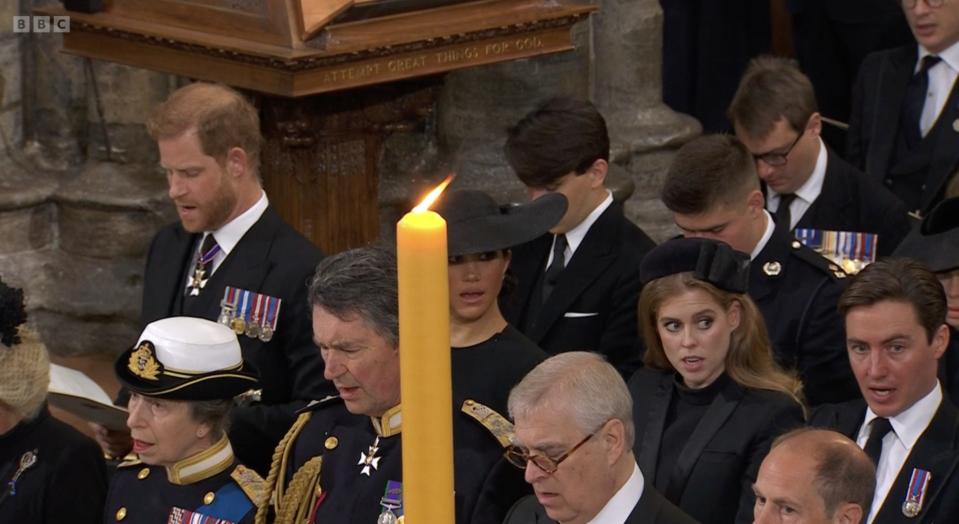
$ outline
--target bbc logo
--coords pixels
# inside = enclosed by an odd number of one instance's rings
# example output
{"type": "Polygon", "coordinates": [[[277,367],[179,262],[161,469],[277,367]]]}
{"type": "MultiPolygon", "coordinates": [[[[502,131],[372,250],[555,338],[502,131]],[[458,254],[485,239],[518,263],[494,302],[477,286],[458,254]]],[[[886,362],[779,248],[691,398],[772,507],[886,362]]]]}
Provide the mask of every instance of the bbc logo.
{"type": "Polygon", "coordinates": [[[25,16],[13,16],[13,32],[18,33],[25,33],[29,32],[42,33],[54,32],[55,33],[65,33],[70,32],[70,16],[25,16]]]}

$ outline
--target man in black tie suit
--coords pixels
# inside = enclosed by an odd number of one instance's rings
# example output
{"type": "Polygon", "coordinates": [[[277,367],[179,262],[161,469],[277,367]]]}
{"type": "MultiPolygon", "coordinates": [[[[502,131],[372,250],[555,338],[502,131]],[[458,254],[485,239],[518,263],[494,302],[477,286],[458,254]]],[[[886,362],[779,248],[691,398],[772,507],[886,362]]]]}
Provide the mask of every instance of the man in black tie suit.
{"type": "Polygon", "coordinates": [[[839,308],[845,319],[848,355],[864,400],[819,407],[811,418],[811,425],[833,428],[855,440],[877,464],[876,490],[867,522],[882,524],[906,521],[924,523],[959,522],[959,411],[943,393],[937,378],[938,362],[949,342],[945,294],[935,275],[920,263],[909,259],[892,258],[873,263],[858,274],[839,300],[839,308]]]}
{"type": "Polygon", "coordinates": [[[757,173],[764,183],[767,208],[774,213],[777,222],[787,224],[789,231],[798,228],[874,233],[878,235],[878,255],[890,255],[912,227],[906,206],[878,181],[870,178],[835,154],[821,139],[822,122],[812,84],[791,59],[767,56],[752,60],[729,107],[729,115],[738,138],[755,158],[757,173]]]}
{"type": "Polygon", "coordinates": [[[506,517],[503,524],[576,524],[599,523],[650,524],[694,524],[694,520],[656,491],[640,470],[632,450],[634,442],[633,401],[625,383],[614,368],[599,355],[586,352],[568,352],[547,359],[534,368],[511,392],[508,403],[510,415],[515,421],[513,443],[507,450],[506,457],[516,466],[524,469],[526,481],[532,485],[535,494],[519,500],[506,517]]]}
{"type": "MultiPolygon", "coordinates": [[[[268,470],[273,449],[307,401],[324,397],[328,391],[319,354],[312,341],[306,282],[322,256],[318,249],[283,221],[270,206],[258,175],[261,138],[257,110],[240,94],[222,85],[195,83],[175,91],[154,113],[146,127],[158,144],[161,165],[166,172],[170,196],[181,220],[160,230],[152,241],[146,263],[141,320],[143,324],[171,316],[192,316],[218,321],[226,287],[260,294],[260,311],[270,304],[267,298],[280,299],[274,313],[275,323],[265,321],[267,315],[258,315],[256,331],[240,330],[243,358],[260,379],[260,397],[234,410],[229,437],[240,461],[264,473],[268,470]],[[272,333],[263,333],[265,325],[272,333]]],[[[97,427],[98,440],[112,454],[123,454],[129,444],[128,435],[110,434],[97,427]]]]}
{"type": "Polygon", "coordinates": [[[548,100],[510,129],[506,145],[506,156],[511,166],[534,199],[547,192],[558,192],[567,197],[569,205],[566,213],[550,233],[514,248],[511,268],[518,287],[501,302],[505,318],[543,349],[552,354],[573,350],[586,350],[602,353],[626,378],[639,367],[641,348],[637,331],[637,304],[639,289],[639,264],[643,257],[655,244],[644,232],[624,216],[622,205],[614,201],[604,184],[609,168],[609,138],[604,118],[590,102],[566,98],[548,100]]]}
{"type": "Polygon", "coordinates": [[[882,182],[906,203],[909,209],[919,214],[925,214],[943,198],[944,190],[959,167],[959,91],[955,88],[959,67],[959,3],[949,0],[902,0],[902,8],[917,43],[868,55],[862,65],[853,93],[849,133],[847,139],[847,158],[875,179],[882,182]]]}

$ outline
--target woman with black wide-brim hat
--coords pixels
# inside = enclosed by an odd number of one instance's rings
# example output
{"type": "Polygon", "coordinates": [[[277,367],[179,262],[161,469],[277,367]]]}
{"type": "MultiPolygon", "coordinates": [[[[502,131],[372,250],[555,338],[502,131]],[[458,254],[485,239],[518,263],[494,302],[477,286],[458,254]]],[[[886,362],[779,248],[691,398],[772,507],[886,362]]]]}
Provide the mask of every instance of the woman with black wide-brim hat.
{"type": "Polygon", "coordinates": [[[434,208],[447,221],[449,262],[450,326],[452,352],[452,386],[458,394],[487,405],[500,413],[506,412],[509,391],[525,374],[548,356],[545,352],[504,319],[497,301],[509,277],[510,248],[542,235],[557,223],[565,212],[567,205],[565,197],[558,193],[546,195],[527,204],[502,208],[486,193],[474,190],[459,190],[445,193],[434,208]]]}
{"type": "Polygon", "coordinates": [[[105,513],[108,521],[131,523],[203,522],[219,519],[236,523],[253,522],[257,505],[262,503],[263,480],[253,471],[238,463],[226,434],[229,413],[234,397],[257,387],[256,377],[245,370],[240,347],[233,331],[218,323],[199,318],[173,317],[147,324],[136,345],[120,355],[115,364],[115,372],[122,385],[130,391],[128,424],[133,440],[133,450],[140,459],[120,464],[111,483],[105,513]]]}

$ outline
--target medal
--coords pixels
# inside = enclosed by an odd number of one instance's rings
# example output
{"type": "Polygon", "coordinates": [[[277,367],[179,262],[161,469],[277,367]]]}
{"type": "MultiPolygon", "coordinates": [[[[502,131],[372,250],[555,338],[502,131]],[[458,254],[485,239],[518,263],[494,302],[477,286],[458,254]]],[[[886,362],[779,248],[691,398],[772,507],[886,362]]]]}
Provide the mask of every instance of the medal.
{"type": "Polygon", "coordinates": [[[259,339],[264,343],[269,342],[272,338],[274,333],[271,327],[267,324],[261,327],[259,335],[259,339]]]}
{"type": "Polygon", "coordinates": [[[245,334],[251,338],[258,338],[260,331],[260,324],[262,317],[260,310],[264,296],[260,294],[256,294],[252,300],[252,305],[250,312],[251,317],[247,323],[245,334]]]}
{"type": "Polygon", "coordinates": [[[906,497],[902,505],[902,514],[908,518],[914,518],[920,514],[928,486],[931,479],[931,472],[914,467],[911,475],[906,497]]]}
{"type": "Polygon", "coordinates": [[[372,444],[368,449],[366,453],[361,452],[361,456],[357,464],[363,466],[361,474],[368,476],[371,476],[371,471],[378,469],[378,463],[381,457],[377,457],[376,454],[378,451],[379,436],[377,436],[372,444]]]}
{"type": "Polygon", "coordinates": [[[13,496],[16,495],[16,484],[22,474],[28,469],[35,465],[37,461],[37,449],[25,452],[20,459],[18,467],[8,484],[9,491],[9,495],[13,496]]]}
{"type": "Polygon", "coordinates": [[[398,524],[402,518],[402,483],[390,480],[387,484],[384,495],[380,502],[382,510],[377,520],[377,524],[398,524]]]}
{"type": "Polygon", "coordinates": [[[259,339],[264,342],[269,342],[274,336],[278,320],[278,315],[281,303],[281,299],[274,297],[264,296],[265,299],[263,320],[259,339]]]}

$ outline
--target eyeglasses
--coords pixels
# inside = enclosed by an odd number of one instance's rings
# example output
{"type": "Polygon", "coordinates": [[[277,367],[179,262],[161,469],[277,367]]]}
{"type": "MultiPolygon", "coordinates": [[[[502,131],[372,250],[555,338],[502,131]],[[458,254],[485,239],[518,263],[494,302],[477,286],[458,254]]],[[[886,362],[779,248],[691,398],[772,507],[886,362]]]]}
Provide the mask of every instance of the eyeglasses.
{"type": "Polygon", "coordinates": [[[574,452],[594,436],[596,432],[588,435],[578,443],[562,455],[554,459],[544,455],[533,455],[525,448],[513,445],[507,448],[504,454],[506,459],[517,468],[526,469],[529,462],[533,463],[541,470],[548,475],[554,474],[557,470],[560,464],[568,458],[574,452]]]}
{"type": "MultiPolygon", "coordinates": [[[[944,0],[923,0],[927,7],[932,8],[940,8],[945,4],[944,0]]],[[[919,0],[902,0],[902,4],[904,8],[913,9],[917,6],[919,0]]]]}
{"type": "Polygon", "coordinates": [[[787,158],[793,149],[804,134],[805,130],[804,129],[791,144],[786,151],[782,153],[772,152],[756,155],[752,155],[755,161],[762,161],[770,166],[781,166],[787,164],[788,160],[787,158]]]}

